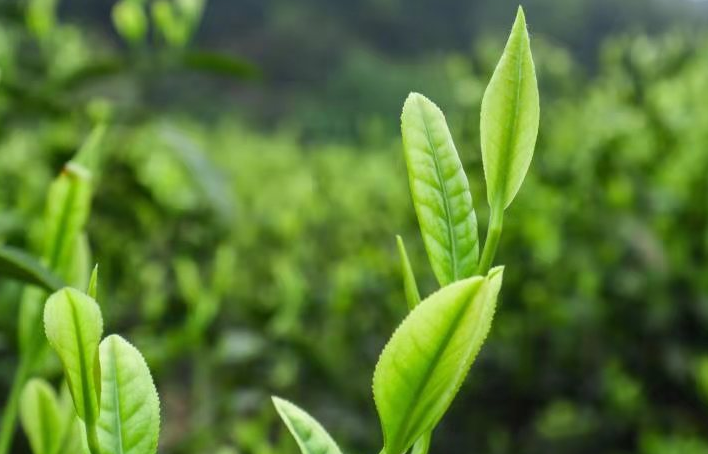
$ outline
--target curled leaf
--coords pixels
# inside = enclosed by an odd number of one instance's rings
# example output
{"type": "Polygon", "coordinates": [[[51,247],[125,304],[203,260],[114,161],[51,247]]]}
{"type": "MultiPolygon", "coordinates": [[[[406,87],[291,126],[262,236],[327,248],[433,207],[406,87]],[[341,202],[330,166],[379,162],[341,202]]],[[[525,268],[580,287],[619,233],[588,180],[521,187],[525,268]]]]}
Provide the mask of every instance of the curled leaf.
{"type": "Polygon", "coordinates": [[[323,427],[313,418],[307,413],[295,405],[283,399],[273,396],[272,399],[275,407],[284,422],[295,439],[303,454],[341,454],[339,447],[323,427]]]}

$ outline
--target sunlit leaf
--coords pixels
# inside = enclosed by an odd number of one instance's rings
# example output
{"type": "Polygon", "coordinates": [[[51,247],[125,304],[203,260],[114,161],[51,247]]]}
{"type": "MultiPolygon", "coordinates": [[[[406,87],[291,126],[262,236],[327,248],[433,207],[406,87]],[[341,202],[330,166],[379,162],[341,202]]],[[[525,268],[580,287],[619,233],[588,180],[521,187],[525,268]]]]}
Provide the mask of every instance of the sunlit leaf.
{"type": "Polygon", "coordinates": [[[476,218],[473,207],[469,184],[442,112],[435,104],[420,94],[412,93],[406,100],[401,118],[404,149],[412,197],[427,252],[434,272],[441,286],[473,275],[477,265],[479,250],[476,218]]]}
{"type": "Polygon", "coordinates": [[[50,385],[41,379],[33,379],[27,382],[22,392],[20,403],[20,417],[22,425],[34,454],[57,454],[62,442],[62,414],[56,393],[50,385]]]}
{"type": "Polygon", "coordinates": [[[420,297],[414,273],[411,264],[410,264],[403,240],[401,236],[397,235],[396,238],[401,264],[404,284],[404,290],[408,307],[412,310],[420,301],[420,297]]]}
{"type": "Polygon", "coordinates": [[[102,381],[101,409],[98,424],[98,436],[102,454],[152,454],[156,452],[160,427],[160,407],[158,394],[148,367],[142,355],[135,347],[119,336],[111,335],[100,343],[100,357],[102,381]]]}
{"type": "Polygon", "coordinates": [[[303,454],[342,454],[336,443],[322,426],[312,417],[307,413],[295,405],[283,399],[273,396],[272,400],[276,409],[289,430],[295,439],[303,454]]]}
{"type": "Polygon", "coordinates": [[[489,205],[494,209],[504,209],[512,202],[522,183],[529,167],[532,158],[538,132],[539,118],[539,95],[535,72],[523,10],[519,8],[517,16],[503,54],[494,72],[483,98],[481,110],[481,145],[489,205]]]}
{"type": "Polygon", "coordinates": [[[433,429],[450,405],[478,352],[490,328],[502,279],[502,268],[495,268],[485,277],[468,278],[445,287],[424,300],[412,311],[395,332],[383,351],[375,370],[373,381],[374,396],[384,435],[385,454],[403,454],[424,433],[433,429]]]}
{"type": "Polygon", "coordinates": [[[31,284],[37,285],[48,291],[56,291],[64,286],[62,279],[57,276],[48,269],[37,259],[21,250],[7,246],[0,246],[0,276],[19,280],[31,284]]]}
{"type": "Polygon", "coordinates": [[[93,299],[77,290],[70,288],[65,288],[51,295],[46,303],[44,311],[44,323],[46,335],[50,345],[58,355],[61,361],[78,416],[88,423],[97,421],[101,391],[100,368],[98,360],[98,348],[103,329],[103,323],[99,307],[93,299]]]}
{"type": "Polygon", "coordinates": [[[87,291],[88,296],[89,296],[95,300],[97,299],[98,283],[98,264],[96,264],[93,269],[90,277],[88,286],[87,291]]]}

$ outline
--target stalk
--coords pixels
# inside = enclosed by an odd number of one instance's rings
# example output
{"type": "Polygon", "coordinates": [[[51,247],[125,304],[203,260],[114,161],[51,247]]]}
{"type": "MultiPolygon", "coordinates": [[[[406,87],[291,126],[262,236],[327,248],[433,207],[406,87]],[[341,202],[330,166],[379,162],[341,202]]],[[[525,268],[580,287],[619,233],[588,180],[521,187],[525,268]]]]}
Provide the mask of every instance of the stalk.
{"type": "Polygon", "coordinates": [[[11,447],[16,425],[20,396],[24,385],[27,380],[29,373],[28,361],[22,359],[16,372],[6,404],[3,412],[0,429],[0,454],[8,454],[11,447]]]}
{"type": "Polygon", "coordinates": [[[490,222],[486,239],[477,274],[483,276],[487,275],[496,254],[497,247],[501,236],[504,211],[503,207],[496,203],[495,206],[491,208],[490,222]]]}

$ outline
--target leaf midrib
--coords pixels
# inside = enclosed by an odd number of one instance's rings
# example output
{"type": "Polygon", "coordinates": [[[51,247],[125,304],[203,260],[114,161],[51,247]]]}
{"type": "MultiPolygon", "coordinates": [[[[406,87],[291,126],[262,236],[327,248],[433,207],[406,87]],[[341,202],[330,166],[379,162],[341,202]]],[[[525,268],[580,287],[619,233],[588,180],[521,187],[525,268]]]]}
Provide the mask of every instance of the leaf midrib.
{"type": "Polygon", "coordinates": [[[514,110],[514,114],[511,119],[511,123],[508,128],[506,139],[506,145],[504,149],[500,154],[499,171],[498,177],[502,183],[500,186],[502,189],[500,198],[502,202],[496,202],[501,204],[501,208],[504,209],[507,202],[507,180],[508,172],[506,168],[507,162],[513,145],[518,124],[521,90],[522,69],[523,65],[522,59],[523,37],[518,37],[516,41],[517,53],[517,77],[515,81],[516,85],[516,92],[513,100],[514,110]]]}
{"type": "MultiPolygon", "coordinates": [[[[413,394],[413,398],[409,400],[406,410],[403,414],[406,415],[407,420],[410,416],[411,410],[418,401],[422,392],[434,371],[435,367],[439,362],[450,341],[461,322],[467,306],[471,302],[473,291],[469,289],[465,298],[465,304],[462,304],[460,309],[455,316],[453,322],[449,327],[444,336],[443,341],[436,350],[433,359],[426,368],[420,381],[413,394]]],[[[410,437],[410,430],[412,425],[409,424],[406,430],[404,439],[410,437]]],[[[480,283],[474,290],[479,290],[480,283]]]]}
{"type": "Polygon", "coordinates": [[[450,242],[450,250],[449,254],[451,258],[452,272],[452,282],[458,280],[457,261],[457,245],[456,238],[454,234],[454,227],[451,215],[452,211],[448,197],[446,183],[441,167],[436,147],[432,139],[428,126],[428,121],[426,115],[425,106],[418,97],[416,101],[421,112],[426,139],[430,147],[433,157],[434,165],[437,176],[440,182],[441,190],[443,197],[443,204],[445,213],[448,238],[450,242]]]}
{"type": "Polygon", "coordinates": [[[120,393],[118,383],[118,371],[116,342],[112,340],[110,341],[111,357],[111,363],[113,375],[113,401],[115,410],[114,427],[116,435],[116,453],[123,454],[123,438],[121,418],[121,406],[120,393]]]}
{"type": "Polygon", "coordinates": [[[91,394],[89,387],[89,375],[86,367],[86,354],[84,350],[82,333],[80,327],[79,319],[75,302],[69,292],[66,292],[66,296],[71,310],[72,321],[74,325],[78,350],[81,379],[82,383],[81,385],[83,396],[85,422],[89,425],[95,423],[97,418],[94,414],[92,403],[91,394]]]}

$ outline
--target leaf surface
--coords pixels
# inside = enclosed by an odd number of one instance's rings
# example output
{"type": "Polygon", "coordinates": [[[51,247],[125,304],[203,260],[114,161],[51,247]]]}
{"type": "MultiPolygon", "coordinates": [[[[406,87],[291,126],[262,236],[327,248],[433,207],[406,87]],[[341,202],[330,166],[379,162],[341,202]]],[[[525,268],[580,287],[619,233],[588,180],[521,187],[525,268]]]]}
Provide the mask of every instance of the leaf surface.
{"type": "Polygon", "coordinates": [[[62,280],[43,265],[39,260],[19,249],[7,246],[0,246],[0,276],[7,277],[38,286],[48,291],[56,291],[64,286],[62,280]]]}
{"type": "Polygon", "coordinates": [[[404,104],[401,122],[404,150],[411,192],[425,246],[434,272],[441,286],[473,275],[477,265],[479,250],[477,226],[469,184],[442,112],[435,104],[420,94],[411,93],[404,104]]]}
{"type": "Polygon", "coordinates": [[[404,454],[420,436],[434,428],[450,405],[489,331],[502,278],[502,268],[494,268],[486,278],[478,276],[457,282],[441,289],[420,303],[399,326],[384,349],[374,372],[373,385],[374,396],[384,435],[385,454],[404,454]]]}
{"type": "Polygon", "coordinates": [[[96,422],[98,415],[101,390],[100,375],[100,365],[98,361],[98,348],[103,329],[103,323],[99,307],[93,299],[77,290],[70,288],[65,288],[51,295],[47,301],[44,310],[44,323],[46,335],[50,345],[58,355],[61,361],[78,416],[87,423],[96,422]]]}
{"type": "Polygon", "coordinates": [[[480,123],[481,145],[488,200],[492,208],[505,209],[512,202],[522,183],[529,167],[532,158],[538,131],[540,113],[538,88],[523,9],[520,7],[505,49],[483,97],[480,123]]]}
{"type": "Polygon", "coordinates": [[[100,343],[100,356],[102,381],[101,408],[97,429],[102,454],[152,454],[156,452],[160,428],[160,407],[158,394],[148,367],[141,353],[127,341],[116,335],[111,335],[100,343]]]}
{"type": "Polygon", "coordinates": [[[396,239],[399,253],[404,284],[404,291],[409,310],[412,310],[420,301],[420,296],[413,270],[409,260],[403,240],[401,236],[397,234],[396,239]]]}
{"type": "Polygon", "coordinates": [[[272,400],[277,411],[296,441],[301,450],[302,454],[342,454],[336,443],[323,427],[312,417],[307,413],[295,405],[283,399],[273,396],[272,400]]]}
{"type": "Polygon", "coordinates": [[[34,454],[57,454],[62,441],[62,433],[61,429],[64,425],[61,419],[61,412],[56,393],[46,381],[39,379],[30,379],[23,389],[20,402],[20,417],[22,425],[34,454]]]}

